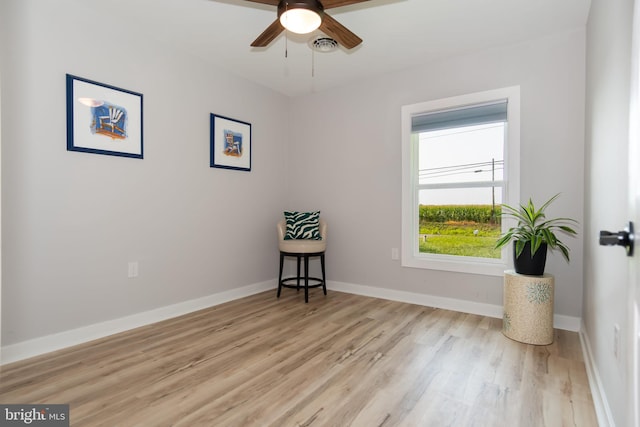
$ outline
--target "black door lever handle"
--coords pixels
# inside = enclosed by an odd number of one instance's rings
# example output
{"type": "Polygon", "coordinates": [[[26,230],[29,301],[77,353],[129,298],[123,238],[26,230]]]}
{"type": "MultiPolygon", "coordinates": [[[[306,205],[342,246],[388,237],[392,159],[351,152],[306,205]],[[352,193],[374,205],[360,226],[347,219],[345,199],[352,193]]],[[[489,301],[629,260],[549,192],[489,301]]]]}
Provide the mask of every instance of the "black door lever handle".
{"type": "Polygon", "coordinates": [[[634,248],[634,234],[633,223],[629,221],[628,227],[621,231],[615,232],[611,232],[603,230],[600,233],[599,244],[605,246],[622,246],[626,248],[628,256],[633,256],[634,248]]]}

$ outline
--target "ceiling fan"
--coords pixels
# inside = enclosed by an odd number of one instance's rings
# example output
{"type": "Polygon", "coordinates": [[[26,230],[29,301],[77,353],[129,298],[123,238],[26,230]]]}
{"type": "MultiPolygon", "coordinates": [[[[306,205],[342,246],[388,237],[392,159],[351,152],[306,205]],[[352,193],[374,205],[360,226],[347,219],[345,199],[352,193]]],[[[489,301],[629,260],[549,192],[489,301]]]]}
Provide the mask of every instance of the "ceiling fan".
{"type": "Polygon", "coordinates": [[[277,19],[261,34],[251,43],[251,47],[267,47],[284,29],[301,34],[307,34],[319,28],[324,33],[335,40],[346,48],[351,49],[359,45],[363,40],[326,13],[324,11],[332,8],[365,2],[370,0],[255,0],[246,0],[251,2],[277,6],[277,19]]]}

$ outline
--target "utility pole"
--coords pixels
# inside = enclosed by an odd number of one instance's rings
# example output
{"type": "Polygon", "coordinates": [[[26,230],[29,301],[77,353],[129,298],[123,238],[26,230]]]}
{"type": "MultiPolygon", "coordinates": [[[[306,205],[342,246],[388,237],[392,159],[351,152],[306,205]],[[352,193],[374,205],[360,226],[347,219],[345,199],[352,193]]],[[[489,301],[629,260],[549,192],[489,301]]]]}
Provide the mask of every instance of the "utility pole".
{"type": "Polygon", "coordinates": [[[491,215],[492,221],[495,221],[495,187],[493,184],[495,180],[495,160],[496,159],[492,158],[492,206],[491,215]]]}

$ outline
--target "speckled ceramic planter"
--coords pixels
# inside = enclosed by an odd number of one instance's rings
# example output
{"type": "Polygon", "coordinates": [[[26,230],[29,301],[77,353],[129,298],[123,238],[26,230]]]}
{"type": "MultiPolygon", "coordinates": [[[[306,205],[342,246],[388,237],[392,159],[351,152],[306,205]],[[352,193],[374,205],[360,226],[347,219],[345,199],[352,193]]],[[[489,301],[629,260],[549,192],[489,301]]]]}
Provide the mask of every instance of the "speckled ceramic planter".
{"type": "Polygon", "coordinates": [[[548,273],[541,276],[534,276],[518,274],[514,271],[505,271],[504,280],[504,295],[503,334],[509,338],[524,343],[538,345],[547,345],[553,342],[554,277],[548,273]]]}

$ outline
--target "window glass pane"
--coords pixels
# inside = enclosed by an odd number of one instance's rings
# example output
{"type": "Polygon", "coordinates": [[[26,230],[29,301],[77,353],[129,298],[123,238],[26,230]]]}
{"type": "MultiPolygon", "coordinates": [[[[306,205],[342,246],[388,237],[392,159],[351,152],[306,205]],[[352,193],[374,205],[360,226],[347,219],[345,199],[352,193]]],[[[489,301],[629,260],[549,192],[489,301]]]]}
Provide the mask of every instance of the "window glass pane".
{"type": "Polygon", "coordinates": [[[426,253],[501,259],[501,251],[493,248],[501,233],[500,208],[502,201],[502,188],[486,188],[448,189],[437,189],[419,190],[419,197],[420,203],[418,211],[419,218],[418,223],[419,252],[426,253]]]}
{"type": "Polygon", "coordinates": [[[436,184],[458,182],[503,181],[503,161],[504,146],[505,123],[494,123],[492,124],[453,128],[435,131],[423,132],[419,133],[419,184],[436,184]]]}

